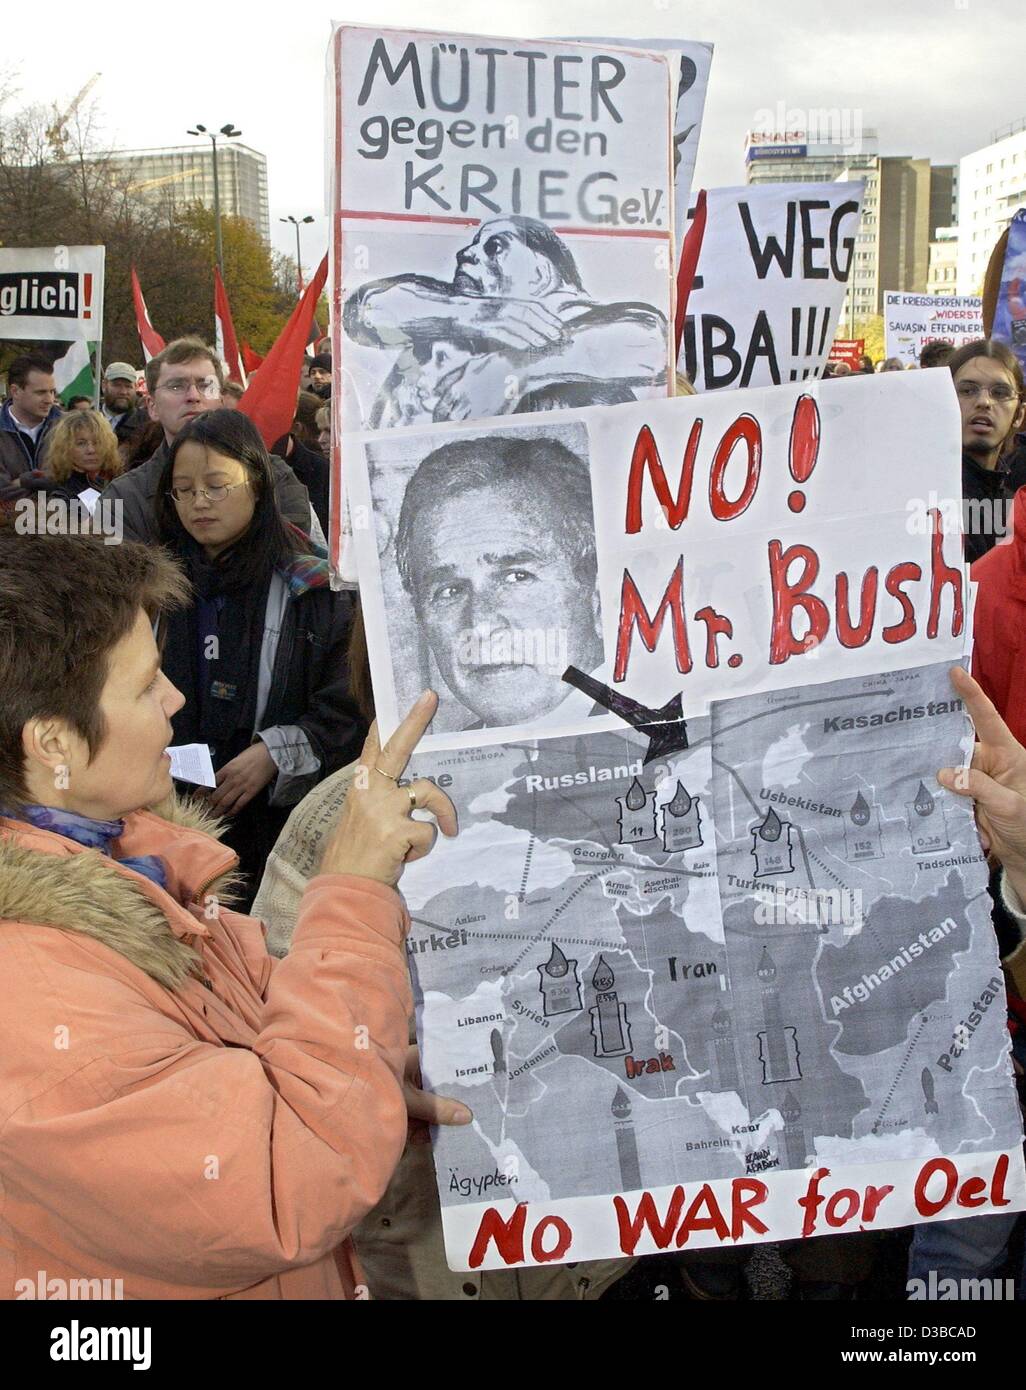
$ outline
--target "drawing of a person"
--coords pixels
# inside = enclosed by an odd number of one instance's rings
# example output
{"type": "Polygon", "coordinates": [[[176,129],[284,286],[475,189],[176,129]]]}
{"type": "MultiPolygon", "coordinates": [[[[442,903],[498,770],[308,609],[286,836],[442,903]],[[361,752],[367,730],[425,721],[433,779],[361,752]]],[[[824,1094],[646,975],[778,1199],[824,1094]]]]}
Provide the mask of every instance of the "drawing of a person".
{"type": "Polygon", "coordinates": [[[635,302],[599,303],[586,295],[573,255],[562,239],[541,221],[513,215],[482,223],[472,241],[458,252],[452,283],[416,274],[404,274],[367,282],[345,302],[344,329],[354,341],[398,353],[371,412],[370,428],[472,418],[524,411],[616,403],[635,399],[634,388],[656,386],[666,381],[667,325],[665,316],[651,305],[635,302]]]}

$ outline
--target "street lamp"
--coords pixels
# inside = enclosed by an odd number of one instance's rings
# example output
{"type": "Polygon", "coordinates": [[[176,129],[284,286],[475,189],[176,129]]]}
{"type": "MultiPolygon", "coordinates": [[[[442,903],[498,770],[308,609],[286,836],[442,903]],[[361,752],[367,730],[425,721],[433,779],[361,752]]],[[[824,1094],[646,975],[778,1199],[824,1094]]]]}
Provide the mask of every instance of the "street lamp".
{"type": "Polygon", "coordinates": [[[313,223],[315,219],[312,215],[308,215],[298,220],[291,215],[278,219],[284,223],[293,223],[296,233],[297,255],[297,279],[298,291],[301,296],[304,288],[302,274],[300,240],[300,225],[313,223]]]}
{"type": "Polygon", "coordinates": [[[217,150],[217,139],[219,134],[227,138],[239,137],[243,133],[230,122],[220,128],[218,132],[210,132],[204,125],[197,123],[194,129],[189,129],[187,133],[194,136],[204,136],[211,140],[212,146],[214,201],[216,244],[216,256],[217,264],[223,279],[223,252],[221,228],[217,150]]]}

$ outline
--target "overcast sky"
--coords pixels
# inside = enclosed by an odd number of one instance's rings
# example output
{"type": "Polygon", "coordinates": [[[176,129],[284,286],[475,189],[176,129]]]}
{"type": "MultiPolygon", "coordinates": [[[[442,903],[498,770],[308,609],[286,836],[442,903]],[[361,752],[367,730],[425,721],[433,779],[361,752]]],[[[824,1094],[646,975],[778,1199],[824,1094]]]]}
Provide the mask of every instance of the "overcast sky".
{"type": "Polygon", "coordinates": [[[267,156],[272,233],[277,247],[294,254],[294,231],[277,220],[288,213],[319,217],[304,233],[303,263],[313,265],[327,246],[327,224],[323,212],[324,62],[331,20],[375,23],[516,37],[582,34],[676,37],[711,41],[716,44],[695,184],[710,187],[744,182],[742,139],[760,108],[850,108],[879,133],[881,154],[910,154],[946,164],[990,141],[993,131],[1026,116],[1022,0],[858,0],[843,6],[819,0],[491,0],[379,0],[372,7],[355,0],[186,4],[82,5],[79,0],[49,0],[38,13],[22,2],[5,13],[0,69],[11,73],[24,101],[69,101],[94,71],[103,74],[93,90],[109,144],[142,148],[187,143],[186,128],[199,121],[215,129],[230,120],[242,129],[244,142],[267,156]]]}

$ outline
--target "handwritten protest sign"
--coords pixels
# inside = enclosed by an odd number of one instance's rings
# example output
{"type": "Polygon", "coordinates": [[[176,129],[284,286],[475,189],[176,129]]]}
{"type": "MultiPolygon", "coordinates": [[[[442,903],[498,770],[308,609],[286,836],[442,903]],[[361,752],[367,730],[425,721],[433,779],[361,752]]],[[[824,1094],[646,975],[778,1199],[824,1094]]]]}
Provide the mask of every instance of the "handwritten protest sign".
{"type": "Polygon", "coordinates": [[[31,341],[92,341],[101,338],[105,248],[101,246],[58,246],[38,248],[0,248],[0,338],[31,341]]]}
{"type": "Polygon", "coordinates": [[[984,337],[981,296],[933,296],[902,292],[888,291],[884,295],[885,352],[888,357],[897,357],[907,365],[918,362],[921,350],[929,342],[942,339],[951,342],[955,348],[984,337]]]}
{"type": "MultiPolygon", "coordinates": [[[[341,27],[332,40],[334,359],[339,379],[334,396],[338,437],[349,431],[628,401],[669,393],[673,357],[671,342],[673,229],[672,119],[679,69],[665,55],[612,47],[341,27]]],[[[339,554],[339,526],[336,505],[332,552],[339,554]]]]}
{"type": "Polygon", "coordinates": [[[689,299],[679,363],[699,391],[775,384],[817,376],[821,372],[839,322],[859,222],[863,183],[851,182],[751,186],[708,190],[706,225],[695,283],[689,299]]]}
{"type": "Polygon", "coordinates": [[[1019,1114],[1011,1079],[1001,977],[971,806],[937,786],[936,769],[964,759],[972,733],[947,674],[965,656],[970,626],[960,536],[957,407],[940,374],[915,373],[624,405],[536,419],[393,431],[354,446],[354,519],[377,708],[385,736],[414,692],[430,684],[442,694],[440,713],[407,772],[442,785],[460,807],[461,833],[403,874],[425,1084],[473,1109],[471,1127],[438,1130],[435,1158],[449,1263],[455,1269],[496,1268],[869,1229],[1026,1206],[1019,1114]]]}

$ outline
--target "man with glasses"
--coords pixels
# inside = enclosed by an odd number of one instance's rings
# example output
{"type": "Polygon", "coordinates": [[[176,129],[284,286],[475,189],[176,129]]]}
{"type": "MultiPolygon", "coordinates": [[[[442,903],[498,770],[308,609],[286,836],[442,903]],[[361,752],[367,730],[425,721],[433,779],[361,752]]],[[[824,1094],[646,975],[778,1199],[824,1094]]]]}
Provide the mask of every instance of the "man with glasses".
{"type": "MultiPolygon", "coordinates": [[[[197,416],[222,407],[223,370],[215,352],[197,337],[187,337],[174,340],[146,363],[149,418],[163,426],[164,441],[149,460],[110,483],[103,496],[121,503],[123,532],[126,540],[156,543],[158,534],[155,507],[157,485],[171,445],[188,423],[197,416]]],[[[284,461],[272,455],[271,460],[278,506],[284,517],[311,535],[313,517],[307,490],[284,461]]]]}
{"type": "Polygon", "coordinates": [[[966,558],[971,564],[985,554],[1004,535],[1011,497],[1007,468],[1001,460],[1005,448],[1022,425],[1024,416],[1023,371],[1013,353],[1002,343],[986,338],[957,348],[948,361],[960,407],[962,422],[962,451],[963,522],[966,558]]]}

